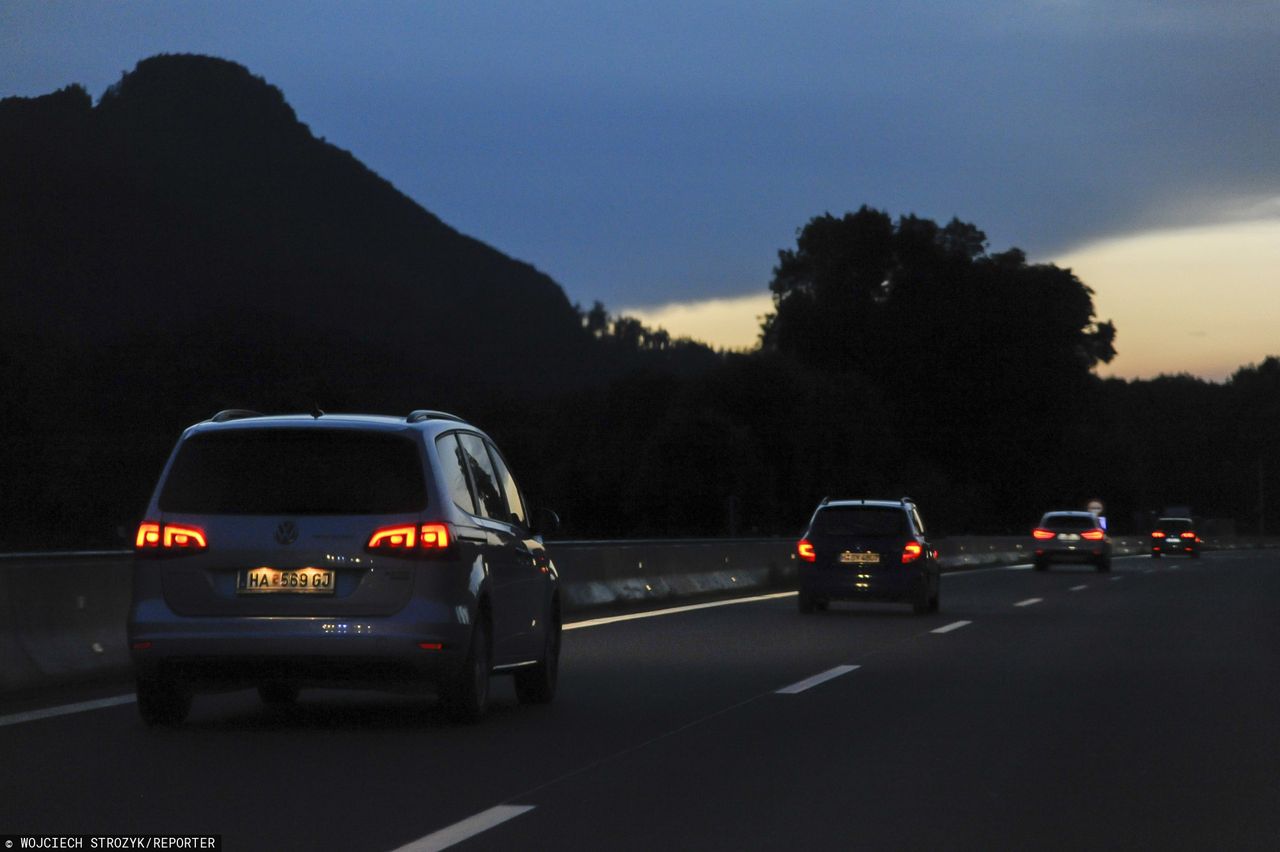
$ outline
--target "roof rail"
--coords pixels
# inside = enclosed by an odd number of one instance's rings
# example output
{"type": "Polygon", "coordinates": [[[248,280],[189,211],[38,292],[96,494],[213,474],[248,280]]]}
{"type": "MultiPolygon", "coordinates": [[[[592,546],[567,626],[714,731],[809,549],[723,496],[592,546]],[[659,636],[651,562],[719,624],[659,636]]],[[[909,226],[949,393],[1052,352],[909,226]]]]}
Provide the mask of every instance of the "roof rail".
{"type": "Polygon", "coordinates": [[[219,412],[210,418],[210,422],[220,423],[240,419],[265,416],[259,412],[243,409],[227,409],[219,412]]]}
{"type": "Polygon", "coordinates": [[[911,497],[907,496],[903,496],[900,501],[905,504],[909,503],[914,505],[915,501],[911,497]]]}
{"type": "Polygon", "coordinates": [[[450,413],[433,410],[427,410],[419,409],[410,413],[406,419],[406,423],[418,423],[430,420],[449,420],[459,422],[466,422],[460,417],[450,413]]]}
{"type": "Polygon", "coordinates": [[[820,500],[820,505],[825,505],[829,503],[830,502],[830,498],[829,496],[825,496],[820,500]]]}

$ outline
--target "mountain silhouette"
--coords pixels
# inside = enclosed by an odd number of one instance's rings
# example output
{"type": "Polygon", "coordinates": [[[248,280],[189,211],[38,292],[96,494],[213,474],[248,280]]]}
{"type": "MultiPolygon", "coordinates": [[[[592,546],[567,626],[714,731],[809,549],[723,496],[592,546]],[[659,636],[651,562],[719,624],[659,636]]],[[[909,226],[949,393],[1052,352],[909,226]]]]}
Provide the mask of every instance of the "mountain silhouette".
{"type": "MultiPolygon", "coordinates": [[[[532,379],[558,386],[583,381],[584,353],[592,343],[562,289],[545,274],[451,228],[338,147],[317,138],[300,122],[280,91],[235,62],[205,56],[163,55],[144,60],[103,94],[96,107],[83,87],[71,86],[46,96],[0,102],[0,224],[6,237],[0,247],[0,320],[8,337],[32,338],[37,346],[145,358],[148,347],[178,359],[187,391],[213,380],[221,393],[281,384],[270,377],[320,377],[329,370],[379,389],[368,402],[419,405],[475,384],[517,391],[532,379]]],[[[279,387],[265,394],[241,393],[246,404],[283,404],[279,387]]],[[[128,373],[136,364],[114,364],[128,373]]]]}

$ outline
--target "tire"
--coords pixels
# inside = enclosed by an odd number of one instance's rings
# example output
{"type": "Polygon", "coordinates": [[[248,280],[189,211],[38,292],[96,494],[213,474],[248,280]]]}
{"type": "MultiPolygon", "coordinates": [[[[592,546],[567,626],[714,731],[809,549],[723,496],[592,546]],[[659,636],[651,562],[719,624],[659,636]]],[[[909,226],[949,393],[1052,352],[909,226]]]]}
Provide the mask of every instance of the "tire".
{"type": "Polygon", "coordinates": [[[812,614],[815,610],[816,606],[813,597],[808,593],[803,590],[800,590],[797,597],[797,603],[799,614],[812,614]]]}
{"type": "Polygon", "coordinates": [[[483,718],[489,706],[491,661],[490,652],[490,627],[487,617],[481,617],[474,626],[467,655],[458,671],[444,685],[441,695],[448,717],[455,722],[474,723],[483,718]]]}
{"type": "Polygon", "coordinates": [[[1157,559],[1161,558],[1161,553],[1157,552],[1153,552],[1151,555],[1152,560],[1153,559],[1157,559]]]}
{"type": "Polygon", "coordinates": [[[552,701],[556,692],[558,680],[558,665],[561,642],[561,621],[557,607],[553,612],[545,638],[542,658],[537,665],[516,671],[514,675],[515,689],[518,701],[522,704],[546,704],[552,701]]]}
{"type": "Polygon", "coordinates": [[[1041,559],[1036,559],[1033,564],[1033,569],[1036,571],[1045,571],[1048,566],[1048,561],[1041,559]]]}
{"type": "Polygon", "coordinates": [[[274,706],[290,705],[296,702],[300,692],[299,688],[288,683],[276,682],[269,682],[258,685],[259,697],[264,704],[274,706]]]}
{"type": "Polygon", "coordinates": [[[927,581],[922,587],[920,592],[912,603],[913,613],[917,615],[924,615],[930,613],[933,600],[933,596],[930,593],[927,581]]]}
{"type": "Polygon", "coordinates": [[[1096,564],[1096,570],[1101,573],[1106,573],[1112,571],[1111,561],[1110,557],[1106,557],[1099,560],[1096,564]]]}
{"type": "Polygon", "coordinates": [[[829,601],[825,599],[814,599],[813,605],[816,610],[820,612],[824,612],[828,611],[829,605],[829,601]]]}
{"type": "Polygon", "coordinates": [[[939,580],[931,598],[929,606],[929,613],[937,613],[940,609],[940,580],[939,580]]]}
{"type": "Polygon", "coordinates": [[[158,677],[138,677],[136,684],[136,695],[138,710],[144,724],[150,727],[179,725],[185,720],[190,711],[192,700],[190,693],[177,681],[158,677]]]}

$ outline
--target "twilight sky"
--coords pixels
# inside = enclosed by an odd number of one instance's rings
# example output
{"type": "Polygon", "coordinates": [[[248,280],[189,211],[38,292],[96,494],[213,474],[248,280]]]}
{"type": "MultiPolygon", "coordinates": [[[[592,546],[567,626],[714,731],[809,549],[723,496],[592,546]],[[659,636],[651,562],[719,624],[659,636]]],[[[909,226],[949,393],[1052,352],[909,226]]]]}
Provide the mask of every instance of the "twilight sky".
{"type": "Polygon", "coordinates": [[[1280,0],[985,0],[981,2],[740,2],[571,0],[556,2],[55,2],[8,0],[0,6],[0,96],[42,94],[78,81],[96,97],[140,59],[161,52],[206,53],[240,62],[278,88],[314,133],[347,150],[447,223],[549,273],[584,307],[594,300],[720,345],[745,347],[753,340],[778,249],[794,246],[795,231],[814,215],[872,206],[946,221],[955,215],[987,231],[993,251],[1019,245],[1034,260],[1070,265],[1094,291],[1099,317],[1117,322],[1119,358],[1102,373],[1133,377],[1185,371],[1217,380],[1280,349],[1280,0]]]}

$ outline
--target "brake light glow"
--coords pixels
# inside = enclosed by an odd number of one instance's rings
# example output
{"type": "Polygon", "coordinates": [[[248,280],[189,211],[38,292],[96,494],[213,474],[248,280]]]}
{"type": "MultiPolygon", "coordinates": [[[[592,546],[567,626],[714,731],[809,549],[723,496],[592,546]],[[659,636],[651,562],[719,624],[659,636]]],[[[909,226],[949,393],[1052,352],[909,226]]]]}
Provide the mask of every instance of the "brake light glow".
{"type": "Polygon", "coordinates": [[[381,529],[374,532],[367,545],[367,549],[404,550],[414,549],[417,531],[414,526],[396,526],[381,529]]]}
{"type": "Polygon", "coordinates": [[[901,563],[906,564],[912,562],[920,558],[923,553],[923,547],[918,543],[913,541],[907,543],[904,547],[901,559],[901,563]]]}
{"type": "Polygon", "coordinates": [[[801,539],[797,546],[797,553],[800,559],[806,562],[815,562],[816,558],[816,554],[813,544],[806,539],[801,539]]]}
{"type": "Polygon", "coordinates": [[[422,547],[426,549],[447,549],[450,543],[450,538],[448,526],[442,523],[429,523],[421,526],[419,534],[419,540],[422,547]]]}
{"type": "Polygon", "coordinates": [[[203,529],[192,525],[162,524],[156,522],[144,521],[139,526],[135,540],[135,548],[139,550],[172,551],[183,551],[192,552],[207,549],[207,538],[203,529]]]}
{"type": "Polygon", "coordinates": [[[1081,533],[1082,539],[1093,541],[1099,541],[1103,540],[1105,536],[1105,532],[1099,528],[1095,528],[1081,533]]]}
{"type": "Polygon", "coordinates": [[[1152,538],[1161,539],[1165,538],[1165,532],[1157,530],[1152,532],[1151,535],[1152,538]]]}
{"type": "Polygon", "coordinates": [[[378,529],[371,536],[365,548],[372,551],[408,552],[419,551],[440,553],[449,550],[453,538],[448,523],[434,522],[420,525],[400,525],[378,529]]]}
{"type": "Polygon", "coordinates": [[[135,543],[135,547],[140,549],[146,547],[158,547],[161,538],[160,523],[144,522],[139,525],[135,543]]]}
{"type": "Polygon", "coordinates": [[[175,525],[165,525],[163,529],[163,548],[168,549],[203,549],[207,547],[207,541],[203,531],[199,527],[175,525]]]}
{"type": "Polygon", "coordinates": [[[1054,538],[1056,533],[1050,530],[1042,528],[1035,528],[1032,533],[1033,537],[1038,540],[1046,540],[1054,538]]]}
{"type": "Polygon", "coordinates": [[[1183,532],[1180,537],[1183,539],[1195,539],[1197,535],[1193,532],[1189,531],[1187,532],[1183,532]]]}

